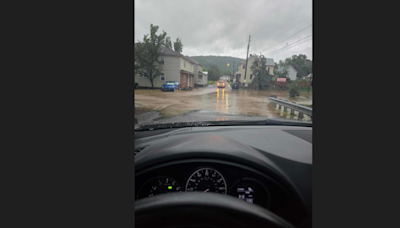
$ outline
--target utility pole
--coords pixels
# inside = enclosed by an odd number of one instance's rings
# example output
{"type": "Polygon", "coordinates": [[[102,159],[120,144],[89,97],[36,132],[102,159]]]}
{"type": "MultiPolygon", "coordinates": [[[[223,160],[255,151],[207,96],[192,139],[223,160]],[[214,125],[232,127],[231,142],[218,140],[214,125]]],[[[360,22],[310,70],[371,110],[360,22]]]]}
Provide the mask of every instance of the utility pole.
{"type": "Polygon", "coordinates": [[[310,81],[308,89],[307,98],[308,100],[308,96],[311,84],[312,76],[312,72],[310,76],[310,80],[309,83],[310,81]]]}
{"type": "Polygon", "coordinates": [[[233,64],[232,68],[233,67],[232,75],[232,79],[235,78],[236,80],[235,76],[235,72],[234,67],[235,69],[235,58],[233,57],[234,61],[233,64]]]}
{"type": "Polygon", "coordinates": [[[246,80],[247,69],[248,65],[247,66],[248,62],[248,57],[250,42],[250,37],[251,37],[249,34],[249,39],[247,51],[246,60],[245,72],[244,81],[246,80]]]}

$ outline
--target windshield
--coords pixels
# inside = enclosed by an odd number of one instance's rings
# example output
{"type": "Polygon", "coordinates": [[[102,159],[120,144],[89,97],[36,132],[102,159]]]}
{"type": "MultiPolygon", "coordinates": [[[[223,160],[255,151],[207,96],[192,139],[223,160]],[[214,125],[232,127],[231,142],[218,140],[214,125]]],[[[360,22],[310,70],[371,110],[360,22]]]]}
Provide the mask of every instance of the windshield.
{"type": "Polygon", "coordinates": [[[135,1],[135,18],[134,81],[137,85],[134,91],[134,113],[139,125],[219,121],[253,121],[273,119],[308,122],[312,122],[313,91],[312,54],[312,0],[296,1],[249,0],[245,3],[241,1],[188,1],[180,0],[160,1],[142,1],[135,1]],[[168,87],[162,85],[176,85],[168,87]]]}

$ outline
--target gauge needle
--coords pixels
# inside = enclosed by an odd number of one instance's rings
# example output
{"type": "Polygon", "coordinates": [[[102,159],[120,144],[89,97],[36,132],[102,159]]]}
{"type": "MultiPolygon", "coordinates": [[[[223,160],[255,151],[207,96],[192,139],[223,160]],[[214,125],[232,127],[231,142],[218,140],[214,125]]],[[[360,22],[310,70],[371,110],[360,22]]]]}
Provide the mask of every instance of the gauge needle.
{"type": "Polygon", "coordinates": [[[208,189],[203,192],[205,192],[209,191],[209,189],[208,189]]]}

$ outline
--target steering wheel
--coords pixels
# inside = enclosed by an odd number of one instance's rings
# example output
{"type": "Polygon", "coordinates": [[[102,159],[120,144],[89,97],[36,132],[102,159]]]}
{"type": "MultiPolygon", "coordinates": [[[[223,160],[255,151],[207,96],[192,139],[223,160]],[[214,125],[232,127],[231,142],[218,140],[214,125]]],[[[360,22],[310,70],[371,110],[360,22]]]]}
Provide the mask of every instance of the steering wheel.
{"type": "Polygon", "coordinates": [[[216,193],[192,192],[179,192],[175,193],[162,194],[152,197],[141,199],[135,202],[135,227],[142,228],[140,227],[175,228],[179,227],[204,228],[239,228],[250,227],[255,228],[260,227],[293,228],[294,226],[268,210],[254,204],[248,203],[240,199],[234,197],[216,193]]]}

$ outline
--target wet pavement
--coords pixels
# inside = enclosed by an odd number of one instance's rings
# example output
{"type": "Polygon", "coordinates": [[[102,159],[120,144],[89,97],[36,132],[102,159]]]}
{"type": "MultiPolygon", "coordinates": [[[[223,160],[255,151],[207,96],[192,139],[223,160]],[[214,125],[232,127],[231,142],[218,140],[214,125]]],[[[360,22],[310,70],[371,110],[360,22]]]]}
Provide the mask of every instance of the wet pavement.
{"type": "Polygon", "coordinates": [[[190,91],[163,92],[159,89],[149,90],[151,89],[139,89],[135,90],[135,110],[141,110],[140,114],[135,116],[138,120],[139,124],[144,124],[178,122],[207,121],[246,120],[259,120],[267,118],[280,118],[310,121],[309,117],[305,115],[300,119],[296,111],[294,116],[290,114],[290,108],[287,111],[279,110],[267,99],[271,95],[275,95],[279,98],[300,104],[312,105],[312,99],[311,94],[308,100],[305,95],[298,97],[289,99],[288,91],[278,91],[232,90],[228,83],[225,88],[217,88],[216,84],[201,88],[197,88],[190,91]]]}

